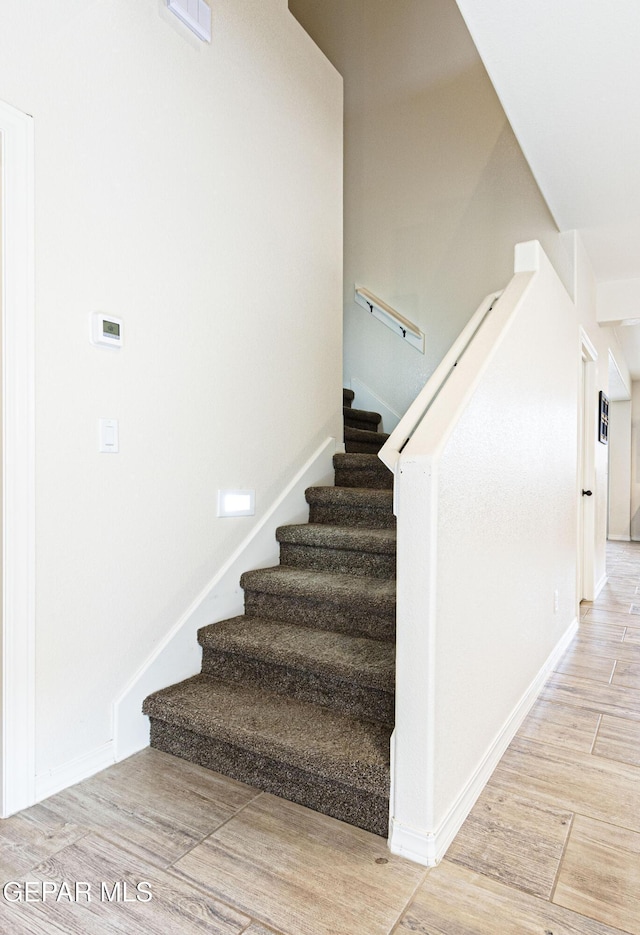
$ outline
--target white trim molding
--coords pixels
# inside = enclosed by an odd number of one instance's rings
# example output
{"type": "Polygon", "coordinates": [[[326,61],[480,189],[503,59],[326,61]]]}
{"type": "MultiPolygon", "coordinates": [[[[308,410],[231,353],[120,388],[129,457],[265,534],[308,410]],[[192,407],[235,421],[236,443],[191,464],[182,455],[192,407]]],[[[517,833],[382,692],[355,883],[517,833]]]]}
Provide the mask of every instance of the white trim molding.
{"type": "Polygon", "coordinates": [[[435,866],[440,862],[489,779],[504,753],[538,697],[545,683],[574,637],[578,629],[578,620],[575,618],[554,649],[506,721],[472,776],[437,828],[433,830],[409,827],[390,817],[389,846],[390,852],[426,866],[435,866]]]}
{"type": "MultiPolygon", "coordinates": [[[[606,584],[608,579],[608,574],[604,573],[595,586],[594,591],[594,600],[596,600],[599,595],[606,584]]],[[[628,538],[622,541],[630,541],[628,538]]]]}
{"type": "Polygon", "coordinates": [[[115,760],[113,742],[109,741],[97,748],[69,762],[40,774],[36,778],[36,801],[40,801],[88,778],[114,764],[115,760]]]}
{"type": "Polygon", "coordinates": [[[0,136],[2,141],[2,222],[3,285],[2,304],[2,411],[3,537],[2,664],[2,782],[0,812],[4,818],[35,802],[35,502],[34,297],[34,164],[33,119],[0,101],[0,136]]]}

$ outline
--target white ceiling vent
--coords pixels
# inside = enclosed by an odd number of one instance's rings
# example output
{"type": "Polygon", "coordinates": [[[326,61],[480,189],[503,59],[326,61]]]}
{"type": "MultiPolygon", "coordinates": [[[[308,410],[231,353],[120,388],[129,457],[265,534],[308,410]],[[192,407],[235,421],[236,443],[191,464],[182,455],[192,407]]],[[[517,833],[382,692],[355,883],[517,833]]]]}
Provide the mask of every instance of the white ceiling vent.
{"type": "Polygon", "coordinates": [[[209,42],[211,41],[211,10],[205,0],[168,0],[168,6],[171,11],[202,40],[209,42]]]}

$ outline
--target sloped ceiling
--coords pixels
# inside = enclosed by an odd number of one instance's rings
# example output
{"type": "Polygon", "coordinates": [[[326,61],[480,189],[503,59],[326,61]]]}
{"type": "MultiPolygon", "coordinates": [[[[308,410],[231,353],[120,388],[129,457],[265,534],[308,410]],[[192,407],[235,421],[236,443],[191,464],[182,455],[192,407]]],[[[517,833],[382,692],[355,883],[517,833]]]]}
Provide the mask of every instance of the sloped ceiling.
{"type": "MultiPolygon", "coordinates": [[[[579,230],[599,282],[618,280],[637,281],[638,307],[624,314],[640,318],[640,2],[634,0],[466,0],[456,0],[533,173],[560,230],[579,230]]],[[[617,329],[635,379],[640,377],[640,342],[634,326],[617,329]]]]}

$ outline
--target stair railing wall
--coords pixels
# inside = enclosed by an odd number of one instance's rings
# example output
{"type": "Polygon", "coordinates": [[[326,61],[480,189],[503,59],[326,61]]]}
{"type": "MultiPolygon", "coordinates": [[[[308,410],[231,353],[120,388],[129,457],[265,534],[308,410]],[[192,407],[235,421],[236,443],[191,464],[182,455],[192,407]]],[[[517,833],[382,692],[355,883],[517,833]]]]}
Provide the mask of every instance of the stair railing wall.
{"type": "Polygon", "coordinates": [[[379,456],[389,469],[395,472],[396,465],[401,452],[418,424],[423,418],[461,358],[476,333],[500,296],[502,292],[495,292],[486,297],[462,331],[398,424],[381,450],[379,456]]]}
{"type": "Polygon", "coordinates": [[[380,455],[395,472],[394,506],[397,517],[397,610],[396,725],[392,741],[392,781],[389,837],[391,850],[429,866],[439,862],[577,627],[576,608],[578,328],[575,307],[538,242],[517,246],[514,276],[488,316],[486,299],[477,314],[477,326],[462,355],[457,347],[386,445],[380,455]]]}

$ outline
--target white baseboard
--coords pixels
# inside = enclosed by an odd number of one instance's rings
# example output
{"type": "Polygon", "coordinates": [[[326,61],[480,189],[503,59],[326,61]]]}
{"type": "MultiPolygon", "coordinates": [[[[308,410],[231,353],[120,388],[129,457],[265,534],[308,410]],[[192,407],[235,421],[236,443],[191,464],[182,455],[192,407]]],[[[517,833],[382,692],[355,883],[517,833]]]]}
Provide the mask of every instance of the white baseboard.
{"type": "Polygon", "coordinates": [[[401,415],[396,412],[381,399],[377,395],[372,389],[356,377],[352,377],[350,387],[354,392],[355,396],[353,404],[355,408],[369,411],[378,412],[382,417],[382,422],[381,431],[390,434],[400,421],[401,415]]]}
{"type": "Polygon", "coordinates": [[[435,834],[404,825],[392,818],[390,822],[388,845],[391,852],[421,865],[431,867],[438,863],[436,856],[436,838],[435,834]]]}
{"type": "Polygon", "coordinates": [[[601,578],[595,585],[594,594],[593,600],[595,601],[605,585],[608,579],[606,572],[601,578]]]}
{"type": "Polygon", "coordinates": [[[143,701],[151,693],[197,674],[200,670],[201,652],[197,640],[197,631],[200,627],[243,613],[243,593],[239,583],[241,574],[250,569],[278,564],[279,548],[275,536],[277,526],[307,521],[308,509],[304,494],[306,487],[332,483],[334,478],[332,459],[337,447],[335,438],[329,437],[316,451],[303,466],[241,544],[193,602],[132,678],[113,705],[114,742],[115,758],[118,762],[149,745],[149,720],[141,711],[143,701]]]}
{"type": "Polygon", "coordinates": [[[607,540],[612,541],[620,541],[627,542],[632,541],[630,535],[618,535],[610,534],[607,536],[607,540]]]}
{"type": "Polygon", "coordinates": [[[90,777],[114,764],[115,760],[113,741],[109,741],[101,746],[67,763],[36,775],[36,801],[38,802],[51,796],[90,777]]]}
{"type": "Polygon", "coordinates": [[[433,830],[414,828],[403,824],[390,817],[389,846],[391,852],[425,866],[435,866],[440,862],[486,784],[495,768],[539,695],[546,681],[578,630],[578,621],[575,617],[572,623],[559,641],[509,717],[474,772],[437,828],[433,830]]]}

